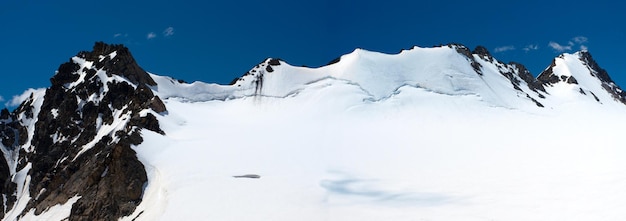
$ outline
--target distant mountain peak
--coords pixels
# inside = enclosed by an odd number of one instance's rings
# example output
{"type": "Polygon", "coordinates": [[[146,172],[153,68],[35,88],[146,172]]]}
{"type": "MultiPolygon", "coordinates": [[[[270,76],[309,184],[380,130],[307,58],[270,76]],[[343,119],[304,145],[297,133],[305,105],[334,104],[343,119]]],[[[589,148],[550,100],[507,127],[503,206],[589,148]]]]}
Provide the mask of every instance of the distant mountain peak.
{"type": "Polygon", "coordinates": [[[584,95],[591,96],[597,101],[601,103],[605,100],[611,99],[626,105],[626,93],[618,86],[613,81],[609,76],[606,70],[602,69],[592,57],[590,52],[586,50],[582,50],[571,54],[565,53],[558,56],[552,61],[551,65],[542,72],[537,78],[544,86],[551,87],[555,87],[559,84],[563,84],[576,85],[577,91],[584,95]],[[607,92],[610,98],[601,99],[602,96],[598,95],[603,91],[607,92]]]}

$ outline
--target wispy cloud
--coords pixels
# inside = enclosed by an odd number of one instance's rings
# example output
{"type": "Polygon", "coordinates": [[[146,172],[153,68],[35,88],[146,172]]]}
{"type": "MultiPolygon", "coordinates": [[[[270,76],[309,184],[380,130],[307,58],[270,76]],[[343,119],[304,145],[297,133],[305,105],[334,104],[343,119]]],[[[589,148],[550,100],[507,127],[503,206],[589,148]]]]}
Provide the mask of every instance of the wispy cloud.
{"type": "Polygon", "coordinates": [[[572,40],[581,46],[579,46],[580,50],[588,51],[588,47],[585,45],[584,44],[588,42],[588,38],[584,36],[579,36],[572,38],[572,40]]]}
{"type": "Polygon", "coordinates": [[[550,41],[548,45],[550,47],[557,52],[561,52],[568,51],[572,50],[573,42],[570,42],[566,45],[562,45],[553,41],[550,41]]]}
{"type": "Polygon", "coordinates": [[[115,38],[122,37],[128,37],[128,34],[126,33],[116,33],[112,36],[115,38]]]}
{"type": "Polygon", "coordinates": [[[512,45],[510,45],[506,46],[496,47],[494,51],[496,53],[504,52],[513,50],[517,49],[512,45]]]}
{"type": "Polygon", "coordinates": [[[577,36],[570,39],[567,44],[560,44],[553,41],[550,41],[549,45],[553,50],[557,52],[561,52],[570,51],[576,46],[581,50],[586,50],[589,48],[584,44],[588,42],[588,38],[584,36],[577,36]]]}
{"type": "Polygon", "coordinates": [[[5,100],[1,95],[0,98],[0,102],[4,102],[5,100]]]}
{"type": "Polygon", "coordinates": [[[523,51],[527,52],[535,50],[538,50],[539,48],[540,47],[536,44],[531,44],[526,46],[521,50],[525,50],[523,51]]]}
{"type": "Polygon", "coordinates": [[[169,27],[167,28],[163,31],[163,35],[166,37],[168,37],[174,35],[174,29],[173,27],[169,27]]]}
{"type": "Polygon", "coordinates": [[[588,49],[588,47],[584,45],[580,45],[580,50],[587,51],[588,49]]]}
{"type": "Polygon", "coordinates": [[[576,43],[579,44],[587,43],[588,42],[588,38],[583,36],[578,36],[571,39],[576,43]]]}
{"type": "Polygon", "coordinates": [[[151,32],[147,34],[146,38],[149,39],[153,39],[157,37],[157,35],[153,32],[151,32]]]}

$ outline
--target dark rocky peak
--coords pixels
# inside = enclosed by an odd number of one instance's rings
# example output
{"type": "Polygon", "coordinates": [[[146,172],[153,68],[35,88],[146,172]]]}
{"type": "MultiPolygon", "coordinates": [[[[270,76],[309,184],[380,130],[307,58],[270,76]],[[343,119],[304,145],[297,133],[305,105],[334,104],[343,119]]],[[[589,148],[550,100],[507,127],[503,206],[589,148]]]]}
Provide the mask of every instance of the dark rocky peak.
{"type": "Polygon", "coordinates": [[[106,71],[108,75],[117,75],[125,77],[131,82],[137,85],[144,84],[155,86],[156,82],[151,78],[149,74],[138,65],[128,49],[124,46],[120,44],[108,44],[101,42],[96,42],[91,52],[82,51],[77,56],[86,60],[94,62],[94,68],[106,71]]]}
{"type": "MultiPolygon", "coordinates": [[[[28,173],[31,179],[27,189],[33,197],[29,200],[23,214],[35,208],[35,214],[39,214],[55,205],[65,203],[70,198],[77,195],[82,196],[72,207],[70,220],[115,220],[122,216],[130,215],[141,201],[143,186],[147,180],[147,176],[131,145],[137,145],[143,142],[141,134],[144,129],[164,134],[154,113],[162,114],[168,111],[159,97],[154,94],[149,86],[156,84],[152,78],[136,64],[128,49],[121,45],[110,45],[98,42],[92,52],[80,52],[76,57],[92,63],[88,66],[75,58],[61,65],[51,80],[52,85],[39,97],[31,97],[23,102],[13,113],[0,112],[0,116],[7,119],[6,127],[0,127],[3,145],[20,148],[20,154],[16,155],[17,171],[24,169],[26,164],[32,164],[28,173]],[[31,141],[15,134],[26,135],[26,127],[33,128],[31,141]],[[113,128],[104,126],[115,124],[119,126],[113,128]],[[129,81],[112,77],[115,75],[119,76],[129,81]],[[107,71],[105,76],[97,71],[107,71]]],[[[0,186],[0,191],[8,196],[15,196],[9,185],[4,189],[0,186]]],[[[0,185],[3,180],[4,169],[0,160],[0,185]]],[[[4,205],[12,205],[16,199],[8,197],[4,205]]]]}
{"type": "Polygon", "coordinates": [[[486,47],[478,45],[472,52],[474,54],[476,54],[482,57],[492,57],[490,53],[486,47]]]}

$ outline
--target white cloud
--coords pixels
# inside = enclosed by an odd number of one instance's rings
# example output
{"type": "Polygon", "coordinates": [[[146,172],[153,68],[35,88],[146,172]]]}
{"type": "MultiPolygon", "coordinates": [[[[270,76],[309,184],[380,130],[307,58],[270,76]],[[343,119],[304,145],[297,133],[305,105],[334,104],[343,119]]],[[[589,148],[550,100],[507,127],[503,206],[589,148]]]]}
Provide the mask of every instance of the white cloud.
{"type": "Polygon", "coordinates": [[[116,33],[112,36],[115,38],[122,37],[128,37],[128,34],[126,33],[116,33]]]}
{"type": "Polygon", "coordinates": [[[582,44],[588,42],[588,38],[583,36],[578,36],[571,39],[578,44],[582,44]]]}
{"type": "Polygon", "coordinates": [[[570,51],[576,46],[582,50],[588,50],[588,47],[584,44],[588,42],[588,38],[584,36],[577,36],[572,38],[570,39],[572,40],[568,41],[567,45],[562,45],[553,41],[549,42],[549,46],[557,52],[561,52],[570,51]]]}
{"type": "Polygon", "coordinates": [[[550,47],[556,51],[558,52],[562,52],[572,50],[572,48],[573,44],[563,45],[560,44],[552,41],[550,41],[548,45],[550,47]]]}
{"type": "Polygon", "coordinates": [[[531,44],[526,46],[521,50],[525,50],[523,51],[528,52],[532,50],[538,50],[539,48],[539,46],[535,44],[531,44]]]}
{"type": "Polygon", "coordinates": [[[588,47],[584,45],[580,45],[580,50],[587,51],[588,49],[588,47]]]}
{"type": "Polygon", "coordinates": [[[163,31],[163,35],[166,37],[168,37],[174,35],[174,29],[173,27],[169,27],[167,28],[163,31]]]}
{"type": "Polygon", "coordinates": [[[507,45],[509,46],[504,46],[495,48],[494,52],[497,53],[504,52],[508,51],[515,50],[515,47],[511,45],[507,45]]]}
{"type": "Polygon", "coordinates": [[[0,97],[0,102],[6,101],[5,100],[1,95],[0,97]]]}
{"type": "Polygon", "coordinates": [[[153,32],[151,32],[147,34],[147,39],[152,39],[157,37],[157,35],[153,32]]]}

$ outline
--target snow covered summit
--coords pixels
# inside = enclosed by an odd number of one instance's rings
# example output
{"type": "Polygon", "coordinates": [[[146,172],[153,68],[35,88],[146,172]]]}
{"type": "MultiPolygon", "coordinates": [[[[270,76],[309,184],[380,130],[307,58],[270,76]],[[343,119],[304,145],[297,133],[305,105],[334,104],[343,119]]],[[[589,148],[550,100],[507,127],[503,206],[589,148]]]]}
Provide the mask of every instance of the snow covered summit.
{"type": "Polygon", "coordinates": [[[296,67],[278,59],[267,59],[228,85],[181,82],[172,78],[148,73],[137,64],[125,46],[99,43],[89,52],[81,52],[59,67],[48,88],[28,91],[21,105],[14,111],[3,110],[0,116],[1,149],[4,157],[0,161],[0,189],[3,196],[2,220],[405,220],[542,220],[549,217],[561,220],[622,220],[626,215],[622,208],[626,203],[623,140],[619,129],[626,118],[625,94],[585,51],[560,56],[535,79],[522,64],[499,62],[483,46],[471,51],[465,46],[453,44],[429,48],[414,47],[396,54],[386,54],[357,49],[326,66],[316,68],[296,67]]]}
{"type": "Polygon", "coordinates": [[[390,98],[407,88],[417,88],[430,92],[453,96],[476,96],[490,105],[527,110],[536,107],[546,107],[553,108],[562,103],[564,93],[577,100],[577,94],[587,95],[585,91],[599,104],[623,103],[626,95],[596,63],[588,52],[560,55],[536,80],[522,64],[513,62],[505,64],[492,57],[487,50],[480,46],[472,52],[463,45],[451,44],[432,48],[421,48],[417,47],[394,54],[386,54],[359,49],[342,56],[333,63],[319,68],[298,67],[290,65],[282,60],[269,58],[232,82],[230,86],[216,85],[209,85],[198,82],[191,85],[182,84],[169,80],[159,80],[159,76],[153,76],[160,85],[155,91],[163,97],[181,97],[193,100],[233,99],[250,96],[273,97],[286,97],[295,95],[315,83],[355,85],[368,101],[377,101],[390,98]],[[577,84],[576,78],[583,84],[570,87],[559,84],[577,84]],[[576,75],[576,77],[560,77],[564,75],[576,75]],[[169,89],[157,89],[163,87],[169,89]]]}

